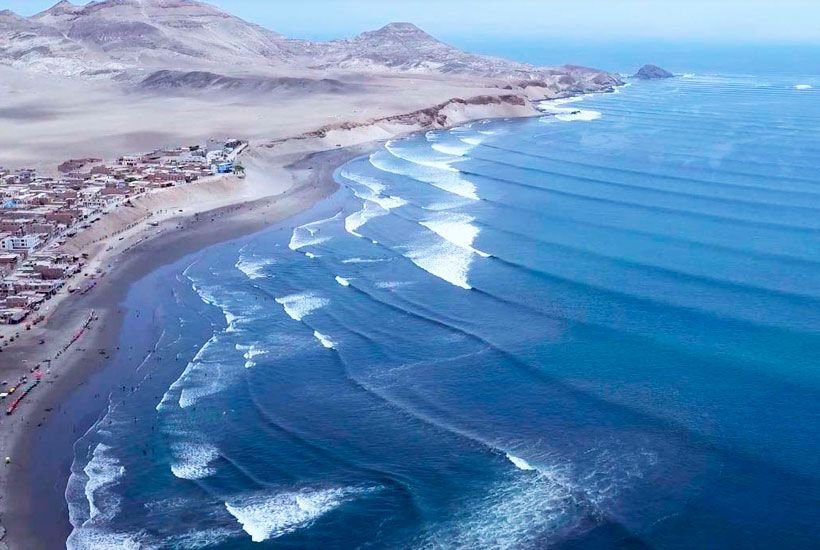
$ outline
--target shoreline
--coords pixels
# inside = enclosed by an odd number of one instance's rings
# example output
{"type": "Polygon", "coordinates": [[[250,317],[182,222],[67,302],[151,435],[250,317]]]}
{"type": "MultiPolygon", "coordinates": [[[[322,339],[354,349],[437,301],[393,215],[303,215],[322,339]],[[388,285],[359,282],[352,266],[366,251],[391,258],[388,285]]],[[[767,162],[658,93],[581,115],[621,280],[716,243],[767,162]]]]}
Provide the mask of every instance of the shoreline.
{"type": "Polygon", "coordinates": [[[36,345],[34,334],[22,334],[30,341],[5,352],[2,358],[35,364],[34,357],[42,357],[71,338],[93,309],[98,317],[82,337],[65,355],[57,372],[50,374],[14,415],[1,419],[0,442],[3,454],[13,460],[0,471],[0,550],[43,547],[42,519],[47,519],[63,525],[55,525],[46,547],[63,546],[70,530],[64,492],[74,455],[73,444],[95,421],[104,407],[102,403],[88,403],[88,411],[65,411],[60,407],[65,398],[104,369],[107,355],[93,350],[114,350],[119,339],[124,312],[117,309],[133,284],[157,269],[217,244],[248,236],[310,209],[340,189],[334,177],[336,169],[356,157],[371,151],[386,141],[417,132],[450,128],[478,120],[528,118],[544,115],[534,107],[534,102],[512,106],[503,104],[451,113],[445,117],[445,123],[423,124],[418,121],[403,121],[388,128],[378,125],[333,130],[321,134],[265,143],[252,148],[274,156],[260,163],[249,162],[248,176],[266,179],[284,176],[291,180],[291,186],[280,193],[259,198],[231,197],[233,202],[211,209],[204,208],[193,213],[166,216],[157,228],[144,222],[132,229],[121,251],[103,252],[89,264],[99,266],[111,260],[95,289],[87,295],[69,295],[57,302],[44,330],[59,332],[46,347],[36,345]],[[64,441],[57,444],[57,455],[44,460],[51,465],[42,469],[57,478],[52,486],[36,475],[36,468],[30,468],[33,448],[41,443],[43,428],[57,421],[58,413],[76,421],[79,414],[86,429],[59,434],[64,441]],[[47,506],[34,502],[34,494],[45,498],[47,506]],[[64,456],[61,445],[68,445],[64,456]]]}
{"type": "Polygon", "coordinates": [[[95,422],[108,400],[90,403],[87,411],[65,411],[61,406],[67,397],[104,369],[108,352],[117,347],[125,311],[119,307],[132,285],[157,269],[215,245],[251,235],[309,209],[338,190],[333,174],[338,167],[375,146],[368,145],[310,153],[283,168],[291,174],[293,185],[281,194],[227,206],[191,216],[170,218],[163,225],[168,229],[128,247],[115,261],[93,291],[85,295],[69,295],[56,306],[46,330],[59,333],[50,338],[48,347],[40,346],[31,338],[3,356],[4,361],[35,363],[53,355],[68,342],[87,319],[90,311],[95,310],[95,318],[83,336],[61,355],[59,367],[55,362],[39,387],[21,404],[14,416],[4,416],[0,443],[3,447],[3,455],[11,457],[11,463],[3,466],[0,476],[0,519],[3,531],[0,548],[38,548],[64,544],[71,527],[67,520],[67,508],[63,494],[73,458],[73,443],[95,422]],[[43,460],[49,463],[58,462],[57,471],[43,472],[29,466],[38,462],[32,455],[33,449],[40,444],[50,424],[65,424],[71,431],[59,434],[65,441],[47,443],[56,447],[56,455],[43,460]],[[46,527],[52,519],[62,516],[63,524],[46,527]],[[56,476],[60,483],[56,487],[42,477],[56,476]],[[48,502],[34,502],[34,494],[48,497],[48,502]],[[106,350],[105,356],[96,350],[106,350]]]}

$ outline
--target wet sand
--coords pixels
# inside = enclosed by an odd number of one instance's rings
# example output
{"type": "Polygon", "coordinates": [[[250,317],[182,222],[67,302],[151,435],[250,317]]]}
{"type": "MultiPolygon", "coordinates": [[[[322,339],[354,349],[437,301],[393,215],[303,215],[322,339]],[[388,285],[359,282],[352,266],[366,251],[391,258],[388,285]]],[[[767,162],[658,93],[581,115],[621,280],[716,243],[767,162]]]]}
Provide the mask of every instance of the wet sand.
{"type": "Polygon", "coordinates": [[[367,151],[369,145],[312,154],[285,168],[293,175],[294,185],[283,194],[187,217],[170,219],[151,232],[161,234],[140,242],[115,258],[111,268],[93,291],[85,295],[70,295],[57,307],[45,330],[47,343],[42,346],[32,337],[2,355],[3,375],[8,367],[33,366],[47,358],[53,357],[74,337],[94,310],[95,318],[86,332],[55,361],[39,386],[28,396],[15,414],[1,419],[0,454],[11,457],[11,464],[3,466],[0,474],[2,523],[7,532],[2,542],[14,549],[62,548],[71,529],[64,493],[73,457],[73,445],[91,426],[106,408],[109,394],[133,373],[105,373],[106,360],[118,345],[124,312],[120,306],[132,284],[159,268],[212,245],[252,234],[307,209],[338,189],[332,174],[339,165],[367,151]],[[72,408],[62,406],[68,396],[80,390],[88,399],[72,399],[72,408]]]}

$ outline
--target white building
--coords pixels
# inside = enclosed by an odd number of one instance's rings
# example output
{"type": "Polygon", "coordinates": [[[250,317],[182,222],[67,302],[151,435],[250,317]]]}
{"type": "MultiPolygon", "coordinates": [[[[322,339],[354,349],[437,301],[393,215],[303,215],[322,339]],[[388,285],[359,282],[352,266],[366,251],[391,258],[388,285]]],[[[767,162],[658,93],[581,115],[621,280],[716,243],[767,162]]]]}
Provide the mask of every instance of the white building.
{"type": "Polygon", "coordinates": [[[41,240],[39,235],[25,235],[23,236],[8,236],[0,240],[0,249],[9,252],[32,252],[40,245],[41,240]]]}

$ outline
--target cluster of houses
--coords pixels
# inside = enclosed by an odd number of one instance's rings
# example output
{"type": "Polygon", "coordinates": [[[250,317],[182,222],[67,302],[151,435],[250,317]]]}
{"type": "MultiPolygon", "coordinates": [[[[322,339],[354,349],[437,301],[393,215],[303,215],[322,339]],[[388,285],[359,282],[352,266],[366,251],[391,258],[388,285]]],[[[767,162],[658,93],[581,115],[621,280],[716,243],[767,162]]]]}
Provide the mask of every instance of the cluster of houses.
{"type": "Polygon", "coordinates": [[[241,166],[235,165],[237,155],[247,147],[247,142],[233,139],[226,142],[210,142],[206,144],[159,150],[145,154],[120,157],[114,164],[91,158],[69,160],[59,166],[57,177],[42,176],[32,169],[11,170],[0,167],[0,324],[16,324],[22,322],[44,302],[64,286],[69,278],[82,270],[87,258],[63,254],[60,247],[69,238],[90,227],[109,211],[135,197],[152,190],[186,184],[214,174],[241,173],[241,166]]]}

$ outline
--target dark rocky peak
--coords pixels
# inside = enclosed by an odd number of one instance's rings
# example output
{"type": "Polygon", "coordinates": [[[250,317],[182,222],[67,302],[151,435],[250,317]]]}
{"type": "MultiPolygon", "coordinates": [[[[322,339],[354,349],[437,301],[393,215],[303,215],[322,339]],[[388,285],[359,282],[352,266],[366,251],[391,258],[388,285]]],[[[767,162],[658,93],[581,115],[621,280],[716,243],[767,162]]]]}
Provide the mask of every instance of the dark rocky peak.
{"type": "Polygon", "coordinates": [[[412,23],[398,22],[393,22],[377,30],[365,32],[351,40],[356,41],[379,42],[397,42],[423,44],[442,44],[441,42],[412,23]]]}
{"type": "Polygon", "coordinates": [[[69,14],[73,14],[82,11],[83,7],[74,4],[68,0],[62,0],[50,8],[39,13],[32,17],[36,19],[47,16],[53,16],[69,14]]]}
{"type": "Polygon", "coordinates": [[[634,78],[644,80],[652,80],[665,79],[674,77],[674,74],[667,71],[655,65],[647,64],[642,67],[634,76],[634,78]]]}

